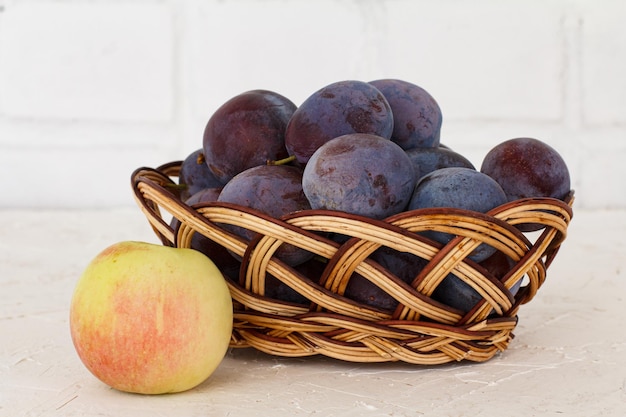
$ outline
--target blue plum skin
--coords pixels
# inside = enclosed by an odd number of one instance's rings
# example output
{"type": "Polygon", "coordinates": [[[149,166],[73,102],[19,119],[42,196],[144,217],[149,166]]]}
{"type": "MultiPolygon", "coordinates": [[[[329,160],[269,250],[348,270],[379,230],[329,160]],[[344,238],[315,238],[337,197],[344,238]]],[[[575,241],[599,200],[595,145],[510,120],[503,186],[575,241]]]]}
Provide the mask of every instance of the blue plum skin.
{"type": "Polygon", "coordinates": [[[179,184],[188,186],[180,191],[180,198],[184,201],[200,190],[208,188],[218,188],[224,186],[213,174],[206,163],[205,157],[202,149],[198,149],[190,153],[182,162],[179,174],[179,184]]]}
{"type": "MultiPolygon", "coordinates": [[[[453,274],[450,274],[444,278],[431,297],[436,300],[465,313],[469,312],[478,302],[482,300],[482,296],[468,284],[453,274]]],[[[500,252],[496,252],[480,264],[495,276],[500,281],[515,264],[512,260],[500,252]]],[[[510,290],[511,294],[515,297],[521,286],[522,278],[514,284],[510,290]]]]}
{"type": "Polygon", "coordinates": [[[249,168],[260,165],[264,165],[268,161],[281,159],[289,156],[284,142],[285,129],[297,106],[287,98],[275,92],[266,90],[251,90],[233,97],[221,105],[212,115],[207,122],[203,135],[203,148],[207,164],[217,179],[224,185],[237,174],[249,168]]]}
{"type": "MultiPolygon", "coordinates": [[[[309,203],[302,189],[302,171],[298,168],[286,165],[260,165],[246,170],[238,174],[225,185],[220,194],[217,201],[235,204],[255,209],[275,218],[279,218],[290,213],[311,208],[309,203]]],[[[276,256],[288,264],[294,266],[306,261],[312,257],[312,253],[308,252],[289,244],[284,244],[276,251],[276,256]]],[[[244,238],[250,240],[256,236],[256,232],[237,226],[226,225],[223,227],[244,238]]]]}
{"type": "Polygon", "coordinates": [[[381,91],[389,103],[393,114],[394,127],[391,139],[406,150],[418,147],[437,147],[440,141],[440,134],[442,123],[442,113],[438,104],[431,94],[421,87],[403,80],[395,79],[380,79],[369,82],[381,91]]]}
{"type": "Polygon", "coordinates": [[[474,165],[466,158],[462,155],[448,148],[442,147],[418,147],[406,151],[414,166],[416,178],[418,181],[425,175],[438,169],[452,167],[462,167],[475,169],[474,165]]]}
{"type": "Polygon", "coordinates": [[[363,81],[353,80],[346,80],[329,84],[310,95],[294,112],[287,126],[285,134],[285,145],[290,155],[294,155],[299,163],[306,164],[313,153],[322,145],[330,140],[343,135],[353,133],[366,133],[378,135],[390,139],[393,131],[393,116],[389,104],[381,92],[372,85],[363,81]]]}
{"type": "MultiPolygon", "coordinates": [[[[484,213],[507,202],[505,193],[497,182],[485,174],[470,168],[458,167],[450,167],[436,170],[424,176],[418,181],[410,201],[408,208],[410,210],[435,207],[464,209],[484,213]]],[[[470,254],[469,258],[474,261],[479,262],[486,259],[495,252],[495,248],[485,244],[481,244],[470,254]]],[[[422,232],[427,237],[443,244],[447,243],[454,237],[450,234],[441,232],[422,232]]]]}
{"type": "MultiPolygon", "coordinates": [[[[221,270],[226,270],[238,269],[239,262],[235,260],[225,248],[202,234],[196,232],[192,237],[190,245],[191,248],[200,252],[211,259],[221,270]]],[[[221,188],[208,188],[199,190],[186,199],[184,203],[190,206],[213,202],[217,201],[219,195],[221,191],[221,188]]],[[[180,226],[180,221],[174,216],[170,223],[170,227],[177,233],[180,226]]]]}
{"type": "Polygon", "coordinates": [[[433,299],[443,303],[451,307],[466,313],[472,309],[482,298],[479,293],[475,291],[472,287],[453,274],[448,274],[439,285],[433,294],[433,299]]]}
{"type": "Polygon", "coordinates": [[[186,204],[191,206],[197,204],[217,201],[218,197],[221,192],[222,188],[221,186],[217,187],[213,187],[201,189],[197,191],[188,198],[185,202],[186,204]]]}
{"type": "Polygon", "coordinates": [[[473,169],[461,167],[449,167],[436,170],[421,178],[416,186],[408,209],[432,207],[445,207],[465,209],[484,213],[506,202],[506,195],[497,182],[488,176],[473,169]]]}
{"type": "Polygon", "coordinates": [[[510,201],[523,198],[534,197],[551,197],[563,200],[570,191],[570,177],[568,169],[562,157],[556,150],[540,140],[532,138],[513,138],[500,143],[494,147],[484,156],[480,171],[495,179],[502,187],[510,201]]]}
{"type": "Polygon", "coordinates": [[[368,134],[347,134],[331,140],[319,148],[310,159],[303,172],[303,190],[313,209],[324,209],[337,210],[377,219],[381,219],[405,210],[415,184],[413,167],[406,153],[396,144],[388,139],[368,134]]]}
{"type": "MultiPolygon", "coordinates": [[[[424,259],[410,253],[397,251],[387,247],[382,246],[369,257],[407,284],[411,284],[414,279],[428,262],[424,259]]],[[[392,311],[398,306],[399,302],[389,294],[362,276],[356,273],[351,276],[345,291],[344,295],[351,299],[383,310],[392,311]]]]}
{"type": "MultiPolygon", "coordinates": [[[[569,195],[571,185],[568,167],[560,154],[552,147],[538,139],[522,137],[507,140],[496,145],[485,155],[480,170],[491,177],[499,183],[505,192],[509,201],[525,198],[542,197],[550,197],[563,200],[569,195]]],[[[544,228],[542,224],[530,223],[532,224],[517,224],[517,228],[524,232],[536,231],[544,228]]]]}

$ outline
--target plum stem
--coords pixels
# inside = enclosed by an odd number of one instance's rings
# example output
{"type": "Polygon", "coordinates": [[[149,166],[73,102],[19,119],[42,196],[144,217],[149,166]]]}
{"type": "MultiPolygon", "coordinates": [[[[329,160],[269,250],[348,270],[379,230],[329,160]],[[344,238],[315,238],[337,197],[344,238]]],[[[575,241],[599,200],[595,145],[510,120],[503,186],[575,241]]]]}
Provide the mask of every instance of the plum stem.
{"type": "Polygon", "coordinates": [[[276,160],[267,160],[267,165],[284,165],[289,163],[295,160],[297,156],[293,155],[289,155],[291,156],[282,159],[276,160]]]}

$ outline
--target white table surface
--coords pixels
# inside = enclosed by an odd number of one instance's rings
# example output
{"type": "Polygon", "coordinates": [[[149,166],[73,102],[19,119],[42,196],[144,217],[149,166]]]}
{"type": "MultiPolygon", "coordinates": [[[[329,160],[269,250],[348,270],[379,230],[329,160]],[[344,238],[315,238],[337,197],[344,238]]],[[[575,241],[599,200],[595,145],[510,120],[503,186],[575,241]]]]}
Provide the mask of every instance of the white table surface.
{"type": "Polygon", "coordinates": [[[87,262],[106,246],[120,240],[158,241],[138,209],[131,208],[103,211],[1,210],[0,252],[0,417],[34,416],[332,416],[626,416],[626,334],[625,329],[626,211],[576,211],[566,242],[548,272],[548,280],[532,302],[521,308],[519,323],[508,349],[484,364],[462,363],[432,367],[403,364],[358,364],[317,357],[294,359],[273,357],[248,349],[230,351],[215,373],[203,384],[189,392],[159,396],[143,396],[118,392],[105,386],[89,373],[76,356],[69,334],[68,307],[74,286],[87,262]]]}

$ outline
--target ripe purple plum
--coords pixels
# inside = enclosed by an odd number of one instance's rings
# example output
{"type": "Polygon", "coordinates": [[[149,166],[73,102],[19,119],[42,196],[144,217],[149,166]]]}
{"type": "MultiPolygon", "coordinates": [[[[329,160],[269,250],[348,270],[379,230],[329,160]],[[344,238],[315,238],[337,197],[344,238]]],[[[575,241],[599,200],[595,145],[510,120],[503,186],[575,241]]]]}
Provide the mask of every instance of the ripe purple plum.
{"type": "Polygon", "coordinates": [[[310,302],[307,298],[302,295],[270,274],[266,275],[265,290],[265,296],[269,298],[286,302],[297,304],[305,305],[310,302]]]}
{"type": "MultiPolygon", "coordinates": [[[[427,264],[426,260],[410,253],[397,251],[387,247],[380,247],[369,257],[404,282],[410,284],[419,273],[427,264]]],[[[356,273],[351,276],[345,291],[344,295],[351,299],[382,310],[393,311],[398,306],[399,302],[388,293],[359,274],[356,273]]]]}
{"type": "MultiPolygon", "coordinates": [[[[270,274],[266,275],[265,290],[265,295],[270,298],[292,303],[304,305],[310,304],[310,300],[270,274]]],[[[306,278],[317,283],[323,272],[326,266],[326,262],[320,260],[313,256],[312,258],[298,265],[294,266],[295,270],[306,278]]]]}
{"type": "Polygon", "coordinates": [[[350,280],[347,285],[344,295],[350,299],[381,310],[392,311],[398,306],[398,301],[382,289],[359,274],[355,273],[350,278],[350,280]]]}
{"type": "Polygon", "coordinates": [[[312,156],[304,169],[303,178],[303,190],[313,209],[337,210],[378,219],[384,218],[403,211],[409,202],[415,183],[413,166],[408,156],[399,146],[390,140],[376,135],[355,133],[344,135],[329,141],[320,147],[312,156]]]}
{"type": "Polygon", "coordinates": [[[390,139],[393,131],[393,116],[389,104],[381,92],[369,83],[355,80],[346,80],[333,83],[322,88],[311,95],[297,108],[288,124],[285,135],[285,143],[290,155],[294,155],[299,163],[304,165],[318,148],[328,141],[342,135],[353,133],[366,133],[373,134],[390,139]]]}
{"type": "Polygon", "coordinates": [[[407,81],[396,79],[380,79],[369,82],[381,91],[389,103],[393,114],[394,127],[391,139],[397,143],[405,150],[421,147],[437,147],[440,141],[440,134],[442,123],[442,113],[438,104],[431,94],[421,87],[407,81]]]}
{"type": "Polygon", "coordinates": [[[199,148],[191,153],[182,161],[179,174],[179,184],[187,186],[181,189],[180,194],[181,200],[185,201],[198,191],[209,188],[220,188],[224,185],[214,175],[206,163],[203,150],[199,148]]]}
{"type": "Polygon", "coordinates": [[[217,201],[223,187],[213,187],[201,189],[197,191],[188,198],[185,202],[186,204],[191,206],[197,204],[217,201]]]}
{"type": "MultiPolygon", "coordinates": [[[[487,175],[470,168],[458,167],[450,167],[436,170],[422,177],[417,183],[409,204],[409,210],[436,207],[464,209],[484,213],[507,202],[505,193],[497,182],[487,175]]],[[[495,253],[495,248],[483,243],[476,248],[469,257],[478,263],[495,253]]],[[[423,235],[443,244],[446,244],[454,237],[450,234],[436,231],[426,231],[423,235]]]]}
{"type": "Polygon", "coordinates": [[[475,169],[474,165],[464,156],[448,148],[447,147],[418,147],[406,151],[414,166],[416,178],[418,181],[425,175],[438,169],[452,167],[462,167],[475,169]]]}
{"type": "Polygon", "coordinates": [[[208,166],[215,176],[224,184],[240,172],[252,167],[265,164],[270,161],[286,158],[288,154],[284,143],[286,127],[297,106],[287,98],[275,92],[266,90],[252,90],[240,94],[230,99],[217,109],[210,118],[204,130],[203,143],[203,150],[208,166]]]}
{"type": "MultiPolygon", "coordinates": [[[[290,213],[311,208],[302,188],[302,172],[299,168],[287,165],[260,165],[246,170],[238,174],[226,184],[219,195],[218,202],[226,202],[252,208],[275,218],[279,218],[290,213]]],[[[297,265],[311,258],[313,254],[289,244],[284,244],[276,252],[277,257],[292,266],[297,265]]],[[[225,225],[225,227],[234,233],[248,240],[254,239],[256,232],[239,226],[225,225]]]]}
{"type": "MultiPolygon", "coordinates": [[[[478,302],[482,300],[482,296],[473,288],[462,280],[453,274],[448,274],[433,293],[433,299],[434,299],[465,313],[469,312],[478,302]]],[[[497,250],[495,253],[479,264],[489,272],[497,279],[501,281],[514,265],[513,260],[501,252],[497,250]]],[[[517,293],[521,285],[521,279],[514,284],[510,290],[513,296],[517,293]]]]}
{"type": "Polygon", "coordinates": [[[546,143],[534,138],[515,138],[500,143],[491,149],[485,156],[482,163],[481,171],[493,178],[500,184],[506,194],[509,201],[525,198],[538,197],[550,197],[560,199],[564,199],[570,191],[570,177],[567,165],[559,153],[546,143]]]}
{"type": "MultiPolygon", "coordinates": [[[[564,200],[570,191],[570,176],[568,168],[562,156],[553,148],[544,142],[534,138],[521,137],[512,139],[502,142],[491,149],[485,156],[482,163],[481,171],[496,180],[502,187],[509,201],[525,198],[540,197],[549,197],[564,200]]],[[[540,230],[544,226],[535,222],[531,224],[518,224],[516,227],[525,232],[540,230]]]]}
{"type": "MultiPolygon", "coordinates": [[[[202,253],[213,261],[221,271],[230,270],[238,270],[240,265],[238,261],[234,259],[226,249],[206,236],[196,232],[191,239],[190,247],[202,253]]],[[[198,207],[203,204],[217,201],[222,188],[206,188],[196,192],[185,201],[186,205],[198,207]]],[[[169,224],[177,234],[181,222],[174,216],[169,224]]]]}

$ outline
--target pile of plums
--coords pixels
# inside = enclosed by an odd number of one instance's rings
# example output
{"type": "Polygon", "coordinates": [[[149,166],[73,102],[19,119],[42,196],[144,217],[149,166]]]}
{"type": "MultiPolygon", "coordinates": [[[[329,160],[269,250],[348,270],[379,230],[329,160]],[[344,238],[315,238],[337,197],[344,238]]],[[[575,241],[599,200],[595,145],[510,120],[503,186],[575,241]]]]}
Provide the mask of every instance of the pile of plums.
{"type": "MultiPolygon", "coordinates": [[[[253,208],[276,218],[301,210],[314,209],[337,210],[381,220],[404,211],[430,207],[460,208],[484,213],[509,201],[529,197],[551,197],[564,200],[570,191],[570,179],[567,166],[556,150],[538,139],[521,137],[500,142],[486,154],[479,171],[467,158],[440,143],[442,113],[437,102],[425,89],[406,81],[395,79],[381,79],[369,82],[350,80],[335,82],[314,92],[299,106],[276,92],[265,90],[247,91],[228,100],[211,115],[204,131],[202,147],[187,156],[182,163],[179,176],[181,200],[190,205],[212,202],[225,202],[253,208]]],[[[427,262],[418,256],[381,247],[370,258],[410,284],[427,262]]],[[[478,292],[450,273],[431,296],[459,311],[468,312],[480,299],[478,292]]],[[[379,309],[394,310],[398,301],[358,274],[353,274],[345,291],[346,296],[379,309]]],[[[325,266],[316,256],[286,243],[276,253],[277,257],[311,279],[317,279],[325,266]]],[[[468,258],[500,280],[512,267],[512,260],[488,245],[480,244],[468,258]]],[[[235,280],[239,259],[200,234],[196,234],[191,246],[205,253],[235,280]]],[[[288,302],[307,303],[305,298],[269,275],[265,295],[288,302]]],[[[453,237],[449,234],[433,231],[422,235],[442,246],[453,237]]],[[[252,239],[255,233],[239,227],[224,226],[243,238],[252,239]]],[[[346,236],[326,236],[341,243],[346,236]]],[[[533,225],[524,225],[524,231],[533,230],[533,225]]]]}

